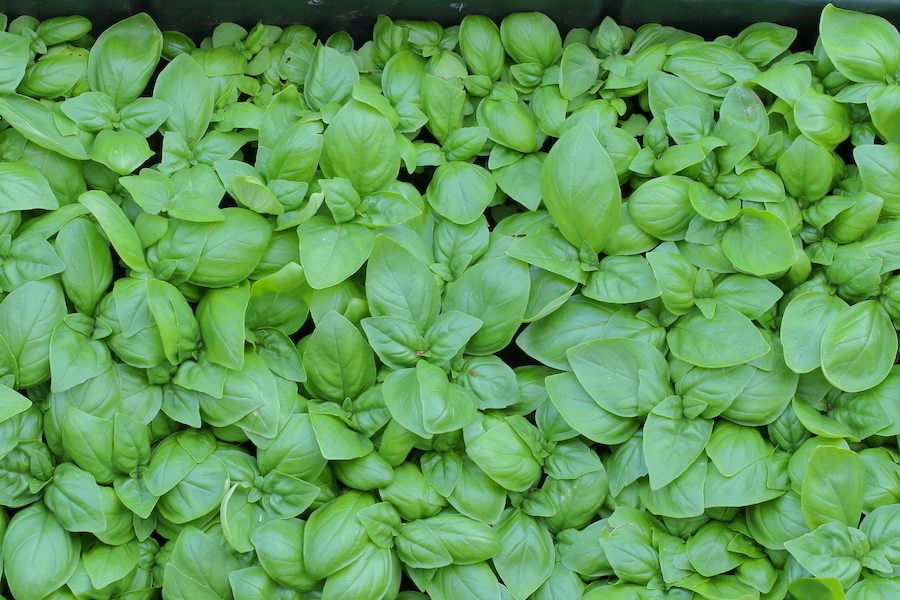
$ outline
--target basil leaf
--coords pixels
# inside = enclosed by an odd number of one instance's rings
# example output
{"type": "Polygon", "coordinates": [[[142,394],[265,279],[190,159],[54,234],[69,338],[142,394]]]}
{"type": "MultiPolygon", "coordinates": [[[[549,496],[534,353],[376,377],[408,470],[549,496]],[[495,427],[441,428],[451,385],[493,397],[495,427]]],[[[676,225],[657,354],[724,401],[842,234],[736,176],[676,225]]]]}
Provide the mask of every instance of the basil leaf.
{"type": "Polygon", "coordinates": [[[895,74],[900,66],[900,50],[896,50],[900,42],[900,33],[885,19],[876,15],[867,15],[832,6],[823,9],[819,23],[822,45],[835,66],[844,76],[853,81],[883,81],[886,76],[895,74]],[[847,35],[859,35],[866,41],[862,47],[852,47],[847,44],[847,35]]]}
{"type": "Polygon", "coordinates": [[[155,71],[161,55],[163,38],[154,21],[145,13],[139,13],[118,22],[101,33],[92,47],[88,61],[88,82],[93,90],[106,93],[112,98],[116,108],[120,109],[138,97],[144,89],[155,71]]]}
{"type": "Polygon", "coordinates": [[[64,585],[76,570],[81,549],[81,540],[64,529],[51,511],[42,504],[34,504],[17,513],[10,521],[5,534],[2,548],[5,561],[4,569],[10,591],[15,597],[27,600],[45,597],[64,585]]]}
{"type": "Polygon", "coordinates": [[[864,301],[843,309],[833,317],[823,330],[820,349],[823,373],[833,385],[846,391],[861,391],[875,386],[887,376],[893,365],[892,356],[896,354],[897,336],[883,308],[875,301],[864,301]],[[864,371],[857,370],[861,364],[867,365],[864,371]]]}
{"type": "Polygon", "coordinates": [[[576,128],[566,133],[554,144],[543,165],[541,179],[541,189],[543,200],[563,235],[572,244],[579,248],[586,242],[594,252],[602,250],[618,220],[621,197],[614,168],[605,149],[591,132],[585,128],[576,128]]]}

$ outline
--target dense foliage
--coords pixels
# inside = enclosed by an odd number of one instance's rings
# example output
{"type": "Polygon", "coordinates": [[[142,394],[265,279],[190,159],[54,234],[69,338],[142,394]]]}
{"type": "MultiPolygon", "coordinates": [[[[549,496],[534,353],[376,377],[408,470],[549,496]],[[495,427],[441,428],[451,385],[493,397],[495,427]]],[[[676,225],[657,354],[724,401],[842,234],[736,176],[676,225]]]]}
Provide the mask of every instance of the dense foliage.
{"type": "Polygon", "coordinates": [[[822,13],[819,40],[812,52],[794,49],[795,30],[764,22],[713,40],[653,23],[634,30],[611,21],[564,34],[542,13],[514,13],[498,23],[470,14],[456,27],[378,17],[371,40],[359,46],[343,32],[322,41],[309,27],[221,24],[199,46],[138,13],[91,38],[91,23],[83,17],[0,20],[0,593],[16,599],[390,599],[877,599],[900,598],[900,371],[896,364],[900,296],[900,34],[886,19],[828,6],[822,13]]]}

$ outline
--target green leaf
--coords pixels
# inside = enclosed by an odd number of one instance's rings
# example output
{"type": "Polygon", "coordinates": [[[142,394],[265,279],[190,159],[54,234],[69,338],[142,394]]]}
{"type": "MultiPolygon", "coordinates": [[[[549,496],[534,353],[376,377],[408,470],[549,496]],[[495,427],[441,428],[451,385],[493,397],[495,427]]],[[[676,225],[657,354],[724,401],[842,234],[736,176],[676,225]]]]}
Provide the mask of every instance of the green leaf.
{"type": "Polygon", "coordinates": [[[801,95],[794,106],[794,119],[800,132],[811,140],[827,148],[834,148],[849,137],[852,130],[849,109],[829,95],[818,92],[811,88],[801,95]]]}
{"type": "Polygon", "coordinates": [[[88,61],[87,78],[92,90],[104,92],[112,98],[116,107],[120,109],[141,95],[154,73],[160,58],[164,38],[152,18],[145,13],[139,13],[120,21],[104,30],[93,44],[88,61]]]}
{"type": "Polygon", "coordinates": [[[194,598],[211,599],[226,598],[232,596],[228,575],[239,568],[239,564],[224,539],[214,534],[201,531],[191,526],[183,528],[175,540],[170,560],[165,567],[162,584],[163,593],[166,597],[177,598],[194,598]]]}
{"type": "Polygon", "coordinates": [[[566,353],[573,371],[581,384],[601,407],[620,417],[633,417],[647,415],[660,398],[665,397],[670,393],[667,364],[661,353],[654,347],[645,342],[624,338],[607,338],[588,341],[570,348],[566,353]]]}
{"type": "Polygon", "coordinates": [[[73,314],[65,317],[52,331],[49,350],[50,357],[51,391],[62,392],[99,375],[112,366],[109,350],[99,341],[91,338],[94,323],[81,315],[73,314]]]}
{"type": "Polygon", "coordinates": [[[471,422],[477,412],[477,398],[468,390],[448,381],[447,376],[441,368],[421,359],[415,367],[393,372],[386,377],[384,385],[385,402],[394,419],[410,431],[426,438],[438,433],[444,433],[461,429],[471,422]]]}
{"type": "Polygon", "coordinates": [[[539,152],[523,155],[519,160],[510,164],[493,170],[493,175],[498,187],[511,198],[529,210],[538,210],[542,199],[540,184],[541,173],[546,154],[539,152]]]}
{"type": "Polygon", "coordinates": [[[26,69],[31,58],[29,38],[21,35],[0,31],[0,67],[0,93],[4,94],[13,93],[25,75],[26,69]]]}
{"type": "Polygon", "coordinates": [[[484,15],[468,14],[461,20],[459,34],[459,44],[460,52],[470,72],[474,74],[487,76],[494,80],[498,79],[504,66],[505,55],[500,35],[499,29],[495,23],[484,15]]]}
{"type": "Polygon", "coordinates": [[[797,36],[797,30],[793,28],[769,23],[755,23],[743,29],[736,39],[737,44],[736,48],[743,56],[760,66],[765,66],[784,52],[789,48],[797,36]]]}
{"type": "Polygon", "coordinates": [[[580,283],[585,281],[586,275],[581,264],[578,249],[567,241],[557,229],[545,229],[516,239],[512,242],[507,250],[509,256],[580,283]]]}
{"type": "Polygon", "coordinates": [[[541,190],[544,203],[565,238],[579,249],[585,241],[594,252],[601,252],[618,221],[621,195],[615,170],[607,152],[589,129],[582,127],[568,131],[554,144],[542,167],[541,190]]]}
{"type": "Polygon", "coordinates": [[[750,320],[735,309],[725,305],[716,306],[715,314],[709,319],[696,309],[679,318],[669,330],[667,337],[670,349],[674,356],[688,363],[707,368],[723,368],[747,362],[765,355],[772,349],[750,320]]]}
{"type": "Polygon", "coordinates": [[[5,277],[7,289],[14,289],[29,281],[41,279],[62,272],[65,267],[51,244],[37,233],[28,232],[13,238],[4,262],[0,267],[0,281],[5,277]]]}
{"type": "Polygon", "coordinates": [[[482,327],[469,341],[466,347],[468,353],[481,355],[493,353],[507,346],[512,339],[523,319],[528,300],[530,283],[527,264],[504,256],[478,262],[464,271],[460,277],[446,285],[443,307],[445,311],[458,310],[482,321],[482,327]]]}
{"type": "Polygon", "coordinates": [[[87,315],[93,314],[96,307],[113,278],[113,266],[108,243],[94,224],[87,219],[74,219],[63,226],[56,235],[55,247],[57,255],[65,267],[60,277],[67,296],[78,312],[87,315]]]}
{"type": "Polygon", "coordinates": [[[582,290],[583,294],[587,297],[603,302],[622,304],[642,302],[658,297],[661,293],[649,262],[642,256],[606,256],[599,262],[599,270],[592,272],[582,290]]]}
{"type": "Polygon", "coordinates": [[[487,560],[497,555],[501,548],[501,539],[496,531],[488,525],[461,515],[447,512],[433,517],[411,521],[400,526],[396,540],[398,555],[405,564],[417,568],[436,568],[454,564],[472,564],[487,560]]]}
{"type": "Polygon", "coordinates": [[[394,369],[401,369],[415,365],[416,360],[425,352],[421,333],[413,322],[397,317],[384,316],[382,317],[369,317],[362,319],[360,323],[373,350],[378,356],[382,363],[394,369]]]}
{"type": "Polygon", "coordinates": [[[900,143],[900,126],[898,126],[898,98],[900,98],[900,85],[888,85],[870,93],[867,102],[872,123],[883,139],[889,143],[900,143]]]}
{"type": "Polygon", "coordinates": [[[894,504],[888,504],[877,507],[867,514],[858,528],[867,536],[870,546],[869,557],[882,559],[880,566],[872,563],[865,565],[871,570],[888,577],[895,574],[900,545],[895,534],[900,523],[898,516],[898,506],[894,504]]]}
{"type": "Polygon", "coordinates": [[[761,277],[771,277],[782,273],[790,268],[796,260],[796,254],[792,237],[787,225],[774,213],[747,207],[741,210],[737,218],[727,229],[722,239],[722,250],[737,270],[761,277]]]}
{"type": "Polygon", "coordinates": [[[787,149],[777,158],[776,171],[783,181],[785,189],[791,196],[811,202],[821,199],[830,191],[836,170],[836,162],[832,152],[803,135],[798,135],[787,149]]]}
{"type": "Polygon", "coordinates": [[[252,292],[251,287],[245,283],[234,287],[208,290],[201,299],[196,308],[196,315],[207,358],[211,362],[230,369],[241,369],[244,362],[245,320],[252,292]]]}
{"type": "Polygon", "coordinates": [[[88,160],[88,154],[80,138],[74,134],[65,134],[59,129],[53,112],[44,104],[34,99],[17,94],[7,94],[0,96],[0,116],[24,137],[41,147],[58,153],[63,156],[77,160],[88,160]]]}
{"type": "Polygon", "coordinates": [[[448,310],[438,315],[424,333],[425,345],[427,349],[425,355],[428,361],[442,367],[450,363],[463,349],[471,338],[483,325],[482,321],[463,312],[452,310],[448,310]]]}
{"type": "Polygon", "coordinates": [[[330,102],[341,103],[350,95],[354,85],[359,81],[359,72],[352,56],[326,46],[319,45],[313,54],[303,86],[303,96],[309,106],[315,110],[320,110],[330,102]]]}
{"type": "Polygon", "coordinates": [[[144,137],[138,133],[127,129],[115,130],[105,129],[97,134],[90,151],[90,158],[106,166],[120,175],[126,175],[134,171],[148,159],[152,157],[153,153],[144,137]]]}
{"type": "Polygon", "coordinates": [[[823,578],[798,578],[791,581],[788,587],[789,592],[795,597],[802,598],[808,598],[811,600],[843,600],[845,596],[842,584],[837,578],[831,577],[823,578]]]}
{"type": "Polygon", "coordinates": [[[800,565],[816,577],[825,578],[836,578],[845,589],[858,580],[862,567],[861,560],[869,550],[869,544],[864,534],[859,530],[837,522],[830,522],[820,526],[814,530],[795,539],[785,542],[785,547],[800,565]]]}
{"type": "Polygon", "coordinates": [[[180,133],[190,143],[195,143],[205,134],[213,112],[215,96],[214,88],[201,65],[188,54],[180,54],[161,71],[154,84],[153,97],[163,101],[172,108],[166,120],[165,129],[180,133]]]}
{"type": "Polygon", "coordinates": [[[346,318],[334,311],[329,311],[306,341],[302,356],[308,375],[306,385],[318,398],[340,402],[355,397],[375,383],[375,363],[373,353],[362,333],[346,318]]]}
{"type": "Polygon", "coordinates": [[[450,133],[442,147],[443,152],[449,161],[465,161],[474,158],[482,149],[487,141],[489,130],[485,127],[464,127],[450,133]]]}
{"type": "Polygon", "coordinates": [[[113,480],[115,476],[112,457],[113,421],[93,416],[75,407],[66,409],[61,425],[61,437],[62,445],[75,464],[91,474],[94,478],[102,483],[107,483],[113,480]]]}
{"type": "Polygon", "coordinates": [[[466,100],[466,93],[460,81],[453,79],[449,80],[430,74],[425,74],[421,82],[421,108],[427,117],[427,125],[428,129],[438,141],[445,141],[451,133],[462,127],[466,100]]]}
{"type": "Polygon", "coordinates": [[[478,124],[487,128],[489,132],[488,137],[502,147],[526,154],[538,151],[538,137],[537,126],[533,115],[526,105],[511,94],[507,95],[496,93],[484,98],[478,105],[476,112],[476,119],[478,124]]]}
{"type": "Polygon", "coordinates": [[[685,547],[691,564],[695,571],[706,577],[712,577],[733,570],[743,562],[745,557],[738,553],[731,550],[730,546],[740,539],[740,534],[732,530],[725,524],[713,521],[700,528],[686,543],[685,547]]]}
{"type": "Polygon", "coordinates": [[[153,98],[142,97],[123,107],[119,114],[121,121],[120,129],[124,129],[136,132],[147,139],[154,134],[165,121],[171,111],[171,107],[164,102],[153,98]]]}
{"type": "Polygon", "coordinates": [[[476,221],[493,199],[496,188],[496,184],[489,171],[475,164],[459,161],[452,161],[437,167],[429,184],[426,197],[435,212],[455,223],[463,225],[476,221]]]}
{"type": "Polygon", "coordinates": [[[821,353],[822,337],[826,328],[849,305],[837,296],[815,291],[808,291],[792,298],[783,312],[780,336],[786,364],[796,373],[806,373],[821,366],[821,353]]]}
{"type": "Polygon", "coordinates": [[[396,596],[399,586],[400,568],[393,550],[368,544],[359,557],[349,564],[327,578],[322,590],[322,600],[339,600],[343,598],[362,597],[366,594],[371,594],[375,597],[389,598],[396,596]]]}
{"type": "Polygon", "coordinates": [[[900,193],[897,192],[900,175],[896,167],[900,162],[900,144],[895,143],[880,145],[859,145],[853,149],[853,157],[859,169],[860,178],[866,190],[881,197],[884,201],[883,213],[889,216],[900,216],[900,193]]]}
{"type": "Polygon", "coordinates": [[[101,504],[100,491],[96,481],[92,475],[70,463],[62,463],[56,467],[52,481],[45,490],[44,495],[45,504],[54,514],[62,527],[71,532],[90,532],[97,533],[103,531],[107,526],[104,514],[97,509],[101,504]]]}
{"type": "Polygon", "coordinates": [[[379,236],[374,242],[366,270],[366,294],[371,314],[376,317],[392,317],[405,319],[423,328],[432,322],[438,314],[440,306],[440,291],[437,280],[425,262],[415,256],[403,246],[387,237],[379,236]]]}
{"type": "Polygon", "coordinates": [[[223,535],[231,546],[239,552],[249,552],[253,550],[253,546],[250,541],[250,537],[256,523],[264,518],[261,504],[250,502],[249,498],[250,490],[246,487],[233,484],[222,500],[220,511],[220,518],[222,522],[223,535]]]}
{"type": "Polygon", "coordinates": [[[631,438],[641,425],[637,419],[619,416],[598,405],[580,383],[573,373],[561,373],[546,377],[545,384],[550,400],[570,427],[592,441],[603,444],[612,445],[621,443],[631,438]]]}
{"type": "Polygon", "coordinates": [[[535,427],[518,415],[512,415],[507,417],[491,416],[486,412],[481,414],[464,429],[466,453],[488,476],[507,490],[523,492],[535,485],[539,479],[542,471],[533,437],[536,433],[535,427]]]}
{"type": "Polygon", "coordinates": [[[643,231],[661,240],[676,241],[684,239],[691,221],[697,215],[690,201],[691,180],[681,175],[666,175],[650,179],[631,193],[625,204],[634,223],[643,231]]]}
{"type": "Polygon", "coordinates": [[[307,287],[303,269],[295,262],[288,262],[277,271],[253,281],[246,313],[246,324],[248,329],[255,330],[266,328],[275,328],[287,335],[294,334],[305,322],[309,313],[309,307],[302,294],[307,287]]]}
{"type": "Polygon", "coordinates": [[[0,336],[5,342],[18,367],[18,388],[28,388],[45,381],[51,376],[50,355],[51,335],[54,329],[66,315],[65,297],[61,286],[53,279],[43,279],[27,283],[9,293],[0,303],[0,336]]]}
{"type": "Polygon", "coordinates": [[[38,209],[50,210],[59,208],[59,203],[44,175],[36,168],[21,161],[0,163],[0,214],[15,211],[38,209]]]}
{"type": "Polygon", "coordinates": [[[586,44],[578,43],[565,45],[560,62],[560,79],[559,86],[562,96],[568,100],[572,100],[587,92],[594,86],[600,71],[600,61],[586,44]]]}
{"type": "Polygon", "coordinates": [[[530,597],[552,574],[556,560],[556,554],[552,536],[545,526],[539,521],[515,508],[506,513],[497,526],[500,552],[492,559],[503,583],[507,586],[513,598],[523,600],[530,597]]]}
{"type": "Polygon", "coordinates": [[[783,543],[801,536],[809,531],[801,511],[799,495],[789,492],[769,501],[748,507],[747,512],[747,521],[749,530],[758,543],[767,548],[776,549],[783,549],[783,543]]]}
{"type": "Polygon", "coordinates": [[[274,519],[260,524],[250,536],[259,562],[271,578],[282,585],[301,590],[312,589],[317,582],[307,573],[302,557],[302,549],[306,523],[298,519],[274,519]]]}
{"type": "Polygon", "coordinates": [[[771,452],[771,447],[766,444],[757,430],[740,426],[728,421],[718,421],[714,428],[705,449],[706,453],[717,470],[723,475],[727,477],[733,476],[754,463],[767,457],[771,452]]]}
{"type": "Polygon", "coordinates": [[[843,9],[830,5],[823,9],[819,23],[821,42],[829,58],[839,72],[852,81],[863,82],[883,82],[890,77],[895,77],[900,67],[900,35],[894,25],[884,18],[879,16],[843,9]],[[854,39],[858,39],[860,43],[850,43],[854,39]]]}
{"type": "Polygon", "coordinates": [[[852,451],[832,446],[819,446],[812,452],[804,474],[801,489],[801,507],[806,523],[812,530],[820,525],[833,522],[841,523],[849,527],[857,527],[862,509],[865,481],[863,463],[858,454],[852,451]]]}
{"type": "Polygon", "coordinates": [[[216,162],[214,166],[226,189],[240,205],[257,213],[278,215],[283,214],[284,208],[279,202],[276,196],[250,165],[236,160],[224,160],[216,162]]]}
{"type": "Polygon", "coordinates": [[[81,540],[64,529],[54,515],[42,504],[36,503],[15,514],[10,521],[3,540],[2,551],[5,560],[4,572],[10,593],[16,598],[24,600],[41,600],[68,581],[77,568],[81,549],[81,540]]]}
{"type": "Polygon", "coordinates": [[[561,49],[561,38],[556,25],[547,15],[536,12],[519,12],[507,16],[501,21],[500,32],[501,40],[508,54],[518,63],[537,63],[545,67],[550,66],[559,56],[561,49]]]}
{"type": "Polygon", "coordinates": [[[145,272],[149,270],[145,260],[142,245],[134,227],[120,207],[115,204],[106,192],[94,190],[82,194],[79,198],[79,202],[89,210],[97,221],[109,241],[123,262],[130,268],[138,272],[145,272]]]}
{"type": "Polygon", "coordinates": [[[321,165],[326,177],[343,177],[351,181],[360,194],[371,193],[383,188],[398,175],[400,164],[400,156],[392,126],[386,118],[373,108],[356,100],[351,100],[342,107],[333,118],[324,134],[324,145],[321,165]]]}
{"type": "Polygon", "coordinates": [[[342,223],[334,223],[329,217],[315,216],[301,224],[298,231],[300,242],[300,256],[309,285],[318,290],[336,285],[345,280],[358,270],[368,258],[377,235],[366,227],[352,222],[342,223]]]}
{"type": "Polygon", "coordinates": [[[470,598],[474,600],[501,600],[501,587],[489,565],[485,562],[468,565],[450,565],[437,570],[425,588],[429,597],[435,600],[451,600],[457,598],[470,598]]]}
{"type": "Polygon", "coordinates": [[[197,347],[197,341],[200,331],[196,320],[191,309],[183,295],[171,284],[155,279],[148,279],[146,283],[147,304],[158,329],[161,342],[167,359],[172,366],[177,365],[192,355],[197,347]]]}
{"type": "Polygon", "coordinates": [[[858,392],[875,386],[887,377],[894,363],[898,345],[897,335],[884,308],[874,300],[867,300],[843,309],[830,320],[823,330],[820,349],[823,374],[834,386],[847,392],[858,392]]]}
{"type": "Polygon", "coordinates": [[[708,461],[701,455],[683,472],[670,483],[656,490],[652,489],[648,483],[641,484],[638,491],[640,499],[650,512],[657,515],[676,518],[691,518],[700,516],[706,507],[712,505],[716,502],[707,495],[706,489],[709,470],[708,461]]]}
{"type": "Polygon", "coordinates": [[[308,573],[318,579],[326,577],[349,565],[363,555],[370,543],[365,529],[356,517],[360,511],[375,503],[370,495],[355,491],[349,491],[318,508],[310,515],[306,523],[303,540],[303,558],[308,573]]]}
{"type": "Polygon", "coordinates": [[[682,400],[676,396],[671,396],[661,402],[648,414],[644,427],[643,447],[648,469],[651,490],[657,490],[667,485],[685,472],[705,448],[713,429],[712,420],[698,418],[692,419],[683,414],[684,408],[682,400]],[[676,456],[671,453],[674,447],[680,448],[676,456]]]}
{"type": "Polygon", "coordinates": [[[113,457],[116,467],[120,472],[127,473],[135,472],[139,466],[145,466],[149,461],[151,453],[150,448],[151,444],[150,431],[147,426],[123,413],[117,413],[113,420],[113,457]]]}
{"type": "Polygon", "coordinates": [[[342,418],[326,412],[311,412],[310,421],[322,456],[329,460],[349,460],[363,457],[372,452],[373,448],[372,442],[361,433],[350,428],[348,424],[342,418]]]}
{"type": "Polygon", "coordinates": [[[32,405],[30,400],[15,390],[5,385],[0,384],[0,423],[4,422],[21,413],[29,409],[32,405]]]}
{"type": "Polygon", "coordinates": [[[649,516],[638,520],[633,514],[637,510],[620,504],[609,519],[607,527],[602,530],[599,542],[615,574],[624,581],[642,584],[646,584],[660,571],[658,554],[651,540],[652,527],[649,522],[649,516]]]}
{"type": "Polygon", "coordinates": [[[124,579],[137,567],[141,549],[138,541],[133,541],[128,543],[116,546],[112,546],[104,544],[99,544],[87,550],[83,555],[84,568],[87,573],[92,585],[97,589],[101,589],[113,583],[124,579]]]}

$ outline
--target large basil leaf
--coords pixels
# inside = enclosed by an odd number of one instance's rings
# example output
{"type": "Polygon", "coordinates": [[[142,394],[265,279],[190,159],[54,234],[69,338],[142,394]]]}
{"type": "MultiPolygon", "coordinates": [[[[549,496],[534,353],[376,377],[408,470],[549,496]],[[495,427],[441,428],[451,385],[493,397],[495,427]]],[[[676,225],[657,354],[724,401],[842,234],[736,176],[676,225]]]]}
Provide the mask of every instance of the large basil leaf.
{"type": "Polygon", "coordinates": [[[0,212],[6,212],[16,210],[45,209],[55,209],[59,207],[59,203],[45,176],[36,168],[21,161],[0,164],[0,212]]]}
{"type": "Polygon", "coordinates": [[[356,100],[352,100],[343,106],[332,119],[324,134],[324,147],[322,157],[322,169],[327,177],[346,177],[361,194],[371,193],[383,188],[398,175],[400,164],[400,156],[390,122],[372,107],[356,100]]]}
{"type": "Polygon", "coordinates": [[[169,105],[171,109],[165,123],[166,129],[178,132],[190,143],[196,143],[205,134],[214,109],[214,89],[201,65],[188,54],[180,54],[158,74],[154,88],[154,96],[169,105]]]}
{"type": "Polygon", "coordinates": [[[146,13],[140,13],[122,20],[105,30],[97,39],[91,49],[88,64],[87,77],[92,90],[107,93],[113,100],[116,107],[120,109],[138,97],[144,89],[154,73],[161,55],[163,43],[163,37],[156,24],[146,13]]]}
{"type": "Polygon", "coordinates": [[[701,367],[712,368],[721,368],[736,365],[761,357],[770,351],[770,346],[749,319],[736,310],[725,304],[717,307],[714,315],[710,319],[696,309],[679,318],[669,332],[667,337],[671,350],[675,356],[684,361],[701,367]]]}
{"type": "Polygon", "coordinates": [[[820,349],[823,373],[830,382],[840,389],[851,392],[857,392],[873,387],[885,379],[893,366],[898,344],[897,335],[884,309],[875,301],[864,301],[843,309],[833,317],[823,330],[820,349]]]}
{"type": "Polygon", "coordinates": [[[53,279],[43,279],[27,283],[6,295],[0,303],[0,336],[5,342],[18,367],[18,385],[23,388],[34,386],[47,380],[50,375],[50,353],[51,335],[54,329],[66,315],[65,297],[61,286],[53,279]]]}
{"type": "Polygon", "coordinates": [[[554,145],[544,162],[541,178],[541,191],[544,202],[564,237],[579,249],[584,242],[595,252],[602,251],[618,221],[621,195],[615,170],[607,152],[591,131],[586,128],[575,128],[562,135],[554,145]]]}
{"type": "Polygon", "coordinates": [[[646,342],[624,338],[608,338],[584,342],[569,349],[566,353],[573,371],[581,384],[601,407],[614,414],[623,417],[633,417],[646,415],[660,399],[666,397],[671,391],[665,359],[658,350],[646,342]]]}
{"type": "Polygon", "coordinates": [[[876,15],[867,15],[832,6],[823,8],[819,25],[822,44],[830,59],[841,73],[850,80],[859,82],[884,81],[885,77],[893,76],[900,68],[900,35],[895,27],[887,20],[876,15]],[[848,40],[857,37],[863,44],[850,44],[848,40]]]}
{"type": "Polygon", "coordinates": [[[2,546],[5,576],[11,593],[25,600],[37,600],[47,596],[63,585],[72,575],[77,567],[81,548],[81,539],[65,530],[50,510],[42,504],[36,503],[15,514],[7,527],[2,546]]]}
{"type": "Polygon", "coordinates": [[[375,368],[374,355],[361,332],[344,317],[333,311],[329,311],[319,323],[315,331],[306,341],[303,351],[303,359],[308,375],[306,385],[311,391],[322,399],[340,402],[356,396],[375,382],[375,368]]]}
{"type": "Polygon", "coordinates": [[[504,255],[479,262],[465,271],[459,278],[447,285],[443,305],[445,311],[456,310],[481,320],[483,325],[468,342],[466,349],[469,354],[490,354],[507,346],[512,339],[521,323],[527,306],[530,284],[527,265],[504,255]]]}
{"type": "Polygon", "coordinates": [[[850,527],[858,526],[863,503],[864,472],[859,455],[852,451],[830,446],[820,446],[812,452],[804,474],[801,489],[801,509],[807,524],[812,529],[829,522],[838,522],[850,527]]]}
{"type": "Polygon", "coordinates": [[[501,551],[493,559],[494,565],[513,598],[523,600],[530,597],[551,575],[554,567],[556,554],[551,534],[538,520],[518,510],[509,510],[497,525],[501,551]]]}

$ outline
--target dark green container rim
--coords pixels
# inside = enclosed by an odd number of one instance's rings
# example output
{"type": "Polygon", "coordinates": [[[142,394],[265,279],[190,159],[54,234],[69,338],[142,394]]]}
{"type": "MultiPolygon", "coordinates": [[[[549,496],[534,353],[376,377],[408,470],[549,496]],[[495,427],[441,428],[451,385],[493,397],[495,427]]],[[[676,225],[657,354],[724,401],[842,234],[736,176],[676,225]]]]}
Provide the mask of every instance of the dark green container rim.
{"type": "MultiPolygon", "coordinates": [[[[621,24],[636,27],[646,23],[661,23],[710,37],[722,34],[735,34],[751,23],[769,21],[797,28],[802,40],[814,41],[820,12],[828,0],[441,0],[96,0],[6,0],[1,10],[10,18],[28,14],[42,20],[50,17],[77,14],[90,18],[94,23],[96,33],[125,17],[142,11],[150,14],[162,29],[183,32],[198,41],[209,34],[221,22],[236,22],[248,28],[258,22],[281,26],[297,23],[309,25],[323,37],[338,31],[347,31],[360,42],[370,38],[376,15],[384,14],[396,19],[433,20],[445,25],[457,24],[466,14],[483,14],[498,19],[512,12],[539,11],[548,14],[563,31],[579,27],[593,28],[606,15],[621,24]]],[[[845,8],[881,15],[896,25],[900,24],[900,0],[834,0],[834,4],[845,8]]]]}

